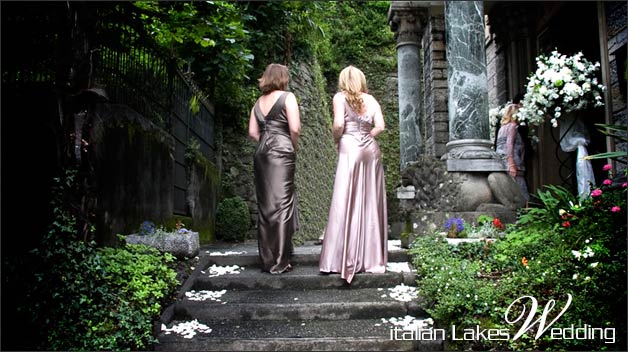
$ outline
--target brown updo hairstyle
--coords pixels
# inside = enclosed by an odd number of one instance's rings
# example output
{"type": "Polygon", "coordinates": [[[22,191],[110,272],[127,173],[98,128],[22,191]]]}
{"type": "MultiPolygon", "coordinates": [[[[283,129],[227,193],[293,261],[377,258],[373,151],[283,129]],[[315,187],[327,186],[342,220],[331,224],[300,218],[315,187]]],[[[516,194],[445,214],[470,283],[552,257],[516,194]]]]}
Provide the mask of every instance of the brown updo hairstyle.
{"type": "Polygon", "coordinates": [[[276,64],[272,63],[267,66],[262,76],[258,79],[259,83],[259,87],[264,95],[276,90],[287,90],[288,86],[289,78],[289,71],[287,67],[280,64],[276,64]]]}

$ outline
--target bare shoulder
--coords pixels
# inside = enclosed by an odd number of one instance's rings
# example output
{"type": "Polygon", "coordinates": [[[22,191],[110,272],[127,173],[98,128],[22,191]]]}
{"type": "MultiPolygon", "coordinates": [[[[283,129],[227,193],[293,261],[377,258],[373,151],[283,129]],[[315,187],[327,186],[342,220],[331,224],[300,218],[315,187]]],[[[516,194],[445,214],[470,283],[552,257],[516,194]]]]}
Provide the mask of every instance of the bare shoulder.
{"type": "Polygon", "coordinates": [[[367,93],[363,93],[362,96],[364,100],[364,101],[370,105],[378,106],[379,104],[379,103],[375,97],[367,93]]]}
{"type": "Polygon", "coordinates": [[[287,91],[283,92],[286,93],[286,98],[284,99],[288,102],[296,102],[297,100],[295,94],[291,92],[287,91]]]}

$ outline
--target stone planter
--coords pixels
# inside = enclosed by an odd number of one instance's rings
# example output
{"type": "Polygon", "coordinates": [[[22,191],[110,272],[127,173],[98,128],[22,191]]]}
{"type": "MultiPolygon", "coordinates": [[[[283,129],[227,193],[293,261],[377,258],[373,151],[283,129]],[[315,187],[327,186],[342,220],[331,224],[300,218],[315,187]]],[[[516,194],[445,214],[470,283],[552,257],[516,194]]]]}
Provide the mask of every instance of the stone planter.
{"type": "Polygon", "coordinates": [[[405,249],[409,249],[411,243],[416,239],[417,235],[413,233],[401,233],[400,236],[401,243],[401,247],[405,249]]]}
{"type": "Polygon", "coordinates": [[[143,244],[157,249],[161,251],[170,253],[178,258],[192,258],[198,255],[200,249],[198,232],[188,232],[190,233],[181,234],[177,233],[160,235],[140,235],[134,234],[126,236],[126,242],[130,244],[143,244]]]}

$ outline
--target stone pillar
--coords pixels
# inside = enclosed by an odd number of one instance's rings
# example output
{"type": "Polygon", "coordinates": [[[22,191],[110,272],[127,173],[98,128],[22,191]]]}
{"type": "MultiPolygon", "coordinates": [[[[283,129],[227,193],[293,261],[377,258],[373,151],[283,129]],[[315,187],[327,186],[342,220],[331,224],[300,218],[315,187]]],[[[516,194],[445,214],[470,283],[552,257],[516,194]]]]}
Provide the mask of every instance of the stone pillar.
{"type": "Polygon", "coordinates": [[[448,89],[449,143],[447,143],[447,154],[443,156],[447,163],[447,171],[504,171],[504,165],[501,159],[491,148],[493,144],[489,139],[488,101],[486,63],[484,35],[484,24],[483,5],[482,1],[445,1],[445,27],[447,48],[448,76],[448,89]]]}
{"type": "Polygon", "coordinates": [[[423,26],[427,9],[416,1],[396,1],[391,3],[388,18],[391,28],[396,34],[398,62],[399,127],[400,131],[400,169],[404,168],[409,163],[417,160],[423,149],[423,140],[420,128],[422,118],[421,87],[422,69],[420,55],[420,46],[423,26]]]}

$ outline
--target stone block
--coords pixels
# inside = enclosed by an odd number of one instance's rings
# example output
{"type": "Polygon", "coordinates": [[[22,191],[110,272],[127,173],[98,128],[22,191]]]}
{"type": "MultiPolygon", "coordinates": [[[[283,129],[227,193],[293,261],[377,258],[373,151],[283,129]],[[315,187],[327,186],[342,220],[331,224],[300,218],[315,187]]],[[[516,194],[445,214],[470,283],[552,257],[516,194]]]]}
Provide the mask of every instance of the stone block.
{"type": "Polygon", "coordinates": [[[436,143],[434,146],[435,155],[436,157],[440,157],[446,154],[447,150],[446,147],[446,142],[441,142],[443,143],[436,143]]]}
{"type": "Polygon", "coordinates": [[[448,134],[449,127],[447,121],[442,121],[438,120],[440,121],[435,121],[433,125],[434,125],[434,131],[437,132],[445,132],[448,134]]]}
{"type": "Polygon", "coordinates": [[[415,187],[412,185],[410,185],[405,187],[403,186],[397,188],[397,198],[400,199],[414,199],[415,195],[415,187]]]}
{"type": "Polygon", "coordinates": [[[446,58],[445,51],[434,51],[432,55],[433,60],[446,60],[446,58]]]}
{"type": "Polygon", "coordinates": [[[432,63],[432,67],[434,68],[438,68],[442,69],[447,68],[448,63],[447,62],[446,60],[433,60],[432,63]]]}
{"type": "Polygon", "coordinates": [[[490,203],[479,204],[475,211],[485,214],[494,218],[499,218],[502,223],[512,223],[516,222],[517,216],[516,211],[508,208],[502,204],[490,203]]]}
{"type": "Polygon", "coordinates": [[[483,203],[491,203],[493,199],[493,195],[490,188],[484,173],[467,173],[465,179],[460,186],[460,193],[455,205],[455,209],[459,211],[475,211],[478,206],[483,203]]]}
{"type": "Polygon", "coordinates": [[[447,105],[448,99],[447,94],[447,90],[443,89],[439,89],[437,90],[433,90],[434,104],[434,111],[439,111],[443,112],[444,111],[448,111],[448,107],[447,105]]]}
{"type": "Polygon", "coordinates": [[[132,234],[125,237],[127,244],[143,244],[157,249],[162,252],[166,252],[171,254],[178,258],[192,258],[198,255],[200,247],[199,242],[199,236],[198,232],[188,232],[190,233],[180,234],[176,233],[172,234],[156,235],[142,235],[132,234]]]}
{"type": "Polygon", "coordinates": [[[440,79],[444,78],[442,70],[431,70],[429,74],[430,79],[440,79]]]}
{"type": "Polygon", "coordinates": [[[525,206],[526,202],[517,183],[509,175],[504,172],[491,172],[487,178],[490,189],[497,200],[507,208],[514,210],[525,206]]]}
{"type": "Polygon", "coordinates": [[[434,40],[436,41],[432,41],[431,49],[433,53],[433,55],[435,51],[439,51],[444,52],[446,49],[444,44],[443,41],[438,41],[434,40]]]}
{"type": "Polygon", "coordinates": [[[435,134],[435,139],[440,142],[445,142],[445,143],[449,141],[449,133],[446,129],[446,131],[437,131],[435,134]]]}
{"type": "Polygon", "coordinates": [[[448,87],[448,83],[447,80],[434,80],[433,83],[433,87],[436,88],[446,88],[448,87]]]}

